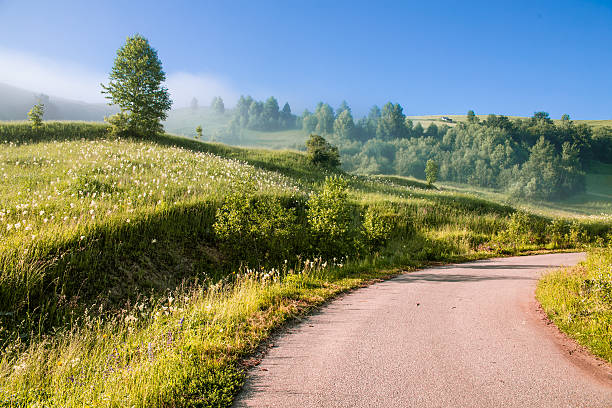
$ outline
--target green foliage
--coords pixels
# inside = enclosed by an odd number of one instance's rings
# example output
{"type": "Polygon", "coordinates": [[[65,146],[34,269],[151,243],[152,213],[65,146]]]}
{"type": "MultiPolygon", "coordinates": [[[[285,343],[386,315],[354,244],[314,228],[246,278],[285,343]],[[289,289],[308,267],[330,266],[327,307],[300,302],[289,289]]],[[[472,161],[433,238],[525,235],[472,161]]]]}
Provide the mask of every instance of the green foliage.
{"type": "Polygon", "coordinates": [[[316,165],[319,165],[331,167],[338,167],[340,164],[339,155],[337,147],[333,146],[321,136],[315,134],[311,134],[308,141],[306,143],[307,151],[310,162],[316,165]]]}
{"type": "Polygon", "coordinates": [[[334,133],[339,137],[345,139],[352,139],[355,128],[352,116],[349,109],[345,109],[338,115],[334,123],[334,133]]]}
{"type": "Polygon", "coordinates": [[[333,110],[329,104],[323,103],[322,102],[317,105],[314,115],[317,120],[317,124],[315,129],[317,133],[322,134],[332,134],[333,132],[334,121],[335,119],[333,110]]]}
{"type": "Polygon", "coordinates": [[[366,243],[369,245],[370,249],[377,249],[383,246],[390,238],[394,227],[398,221],[394,219],[396,215],[392,207],[388,205],[376,206],[370,205],[367,208],[363,217],[363,233],[366,243]]]}
{"type": "Polygon", "coordinates": [[[386,140],[397,138],[403,138],[405,135],[405,116],[402,107],[398,104],[394,104],[389,102],[383,107],[376,131],[376,136],[381,139],[386,140]]]}
{"type": "Polygon", "coordinates": [[[314,239],[313,250],[327,258],[345,256],[353,252],[356,231],[354,227],[354,218],[353,210],[348,201],[347,182],[336,176],[326,178],[322,190],[312,195],[308,200],[307,217],[314,239]]]}
{"type": "Polygon", "coordinates": [[[162,85],[166,78],[155,49],[151,47],[147,39],[139,35],[127,38],[126,43],[118,50],[109,79],[109,85],[102,85],[103,91],[110,103],[116,105],[121,109],[120,113],[107,119],[116,134],[131,134],[143,137],[157,134],[163,131],[161,121],[166,119],[168,111],[172,104],[167,89],[162,85]]]}
{"type": "Polygon", "coordinates": [[[245,192],[227,195],[223,205],[217,210],[216,220],[213,226],[216,235],[224,244],[224,250],[230,253],[233,261],[238,263],[243,262],[254,264],[264,261],[269,261],[268,256],[275,255],[276,261],[292,258],[296,252],[293,246],[299,224],[296,214],[297,201],[293,198],[284,203],[279,197],[258,197],[245,192]]]}
{"type": "Polygon", "coordinates": [[[28,117],[32,125],[32,129],[37,130],[43,127],[44,104],[39,103],[34,105],[28,113],[28,117]]]}
{"type": "Polygon", "coordinates": [[[198,125],[195,130],[197,135],[196,138],[198,139],[202,139],[203,135],[203,130],[201,125],[198,125]]]}
{"type": "Polygon", "coordinates": [[[430,159],[429,159],[426,164],[425,171],[426,179],[428,183],[430,186],[437,181],[438,177],[439,169],[439,165],[434,160],[430,159]]]}

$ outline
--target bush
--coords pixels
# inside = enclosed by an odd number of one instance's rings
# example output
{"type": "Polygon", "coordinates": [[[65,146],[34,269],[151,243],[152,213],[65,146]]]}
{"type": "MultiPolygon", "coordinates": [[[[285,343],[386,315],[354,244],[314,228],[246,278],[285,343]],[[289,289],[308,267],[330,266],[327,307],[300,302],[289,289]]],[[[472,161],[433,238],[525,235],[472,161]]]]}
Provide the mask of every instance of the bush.
{"type": "Polygon", "coordinates": [[[311,196],[308,202],[307,216],[314,239],[313,244],[313,250],[326,257],[332,257],[345,255],[354,251],[356,230],[354,223],[354,212],[348,202],[347,185],[346,181],[337,176],[327,177],[321,191],[311,196]]]}
{"type": "Polygon", "coordinates": [[[333,146],[322,137],[318,135],[311,134],[309,139],[306,143],[307,151],[309,159],[312,164],[332,167],[336,167],[340,166],[340,160],[337,146],[333,146]]]}
{"type": "Polygon", "coordinates": [[[294,249],[297,245],[295,237],[298,232],[298,218],[296,214],[297,201],[282,202],[279,196],[266,197],[256,196],[246,193],[228,195],[225,202],[216,212],[216,220],[213,226],[216,235],[222,242],[225,251],[230,253],[236,261],[251,263],[259,263],[263,260],[279,260],[286,259],[295,253],[294,249]]]}
{"type": "Polygon", "coordinates": [[[388,206],[382,206],[378,207],[369,205],[365,212],[363,220],[362,233],[370,249],[376,249],[381,247],[390,237],[394,227],[395,215],[393,209],[388,206]]]}

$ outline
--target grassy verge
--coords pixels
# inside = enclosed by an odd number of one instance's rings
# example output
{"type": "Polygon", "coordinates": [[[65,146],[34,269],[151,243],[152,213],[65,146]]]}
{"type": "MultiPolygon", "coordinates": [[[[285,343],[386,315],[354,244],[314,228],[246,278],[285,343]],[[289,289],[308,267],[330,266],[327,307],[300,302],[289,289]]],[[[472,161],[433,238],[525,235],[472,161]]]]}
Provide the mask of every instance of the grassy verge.
{"type": "Polygon", "coordinates": [[[592,250],[584,263],[572,268],[553,272],[543,277],[538,284],[536,295],[547,315],[560,329],[596,355],[612,363],[612,248],[592,250]]]}

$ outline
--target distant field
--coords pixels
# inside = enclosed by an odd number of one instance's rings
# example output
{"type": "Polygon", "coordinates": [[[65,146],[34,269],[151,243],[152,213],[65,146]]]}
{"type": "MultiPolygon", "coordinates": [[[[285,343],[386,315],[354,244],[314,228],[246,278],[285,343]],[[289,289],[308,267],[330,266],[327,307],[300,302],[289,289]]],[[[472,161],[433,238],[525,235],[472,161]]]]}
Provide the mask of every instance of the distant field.
{"type": "Polygon", "coordinates": [[[554,202],[544,202],[530,203],[519,200],[511,199],[505,192],[454,183],[443,182],[439,183],[444,189],[472,194],[489,200],[524,208],[536,213],[552,216],[572,217],[577,216],[601,216],[605,218],[612,218],[612,165],[596,162],[593,166],[590,173],[586,174],[586,191],[582,194],[578,194],[567,199],[554,202]]]}
{"type": "MultiPolygon", "coordinates": [[[[466,115],[422,115],[420,116],[407,116],[407,118],[411,119],[414,124],[419,123],[425,128],[432,123],[436,123],[436,125],[446,124],[450,126],[454,126],[460,122],[464,122],[468,119],[466,115]],[[447,117],[453,120],[453,123],[446,122],[442,120],[442,117],[447,117]]],[[[584,123],[596,128],[607,126],[612,126],[612,119],[602,120],[574,120],[578,123],[584,123]]],[[[512,119],[526,119],[529,117],[513,116],[507,116],[512,119]]],[[[475,115],[481,120],[485,120],[488,115],[475,115]]],[[[552,119],[558,121],[561,119],[552,119]]]]}

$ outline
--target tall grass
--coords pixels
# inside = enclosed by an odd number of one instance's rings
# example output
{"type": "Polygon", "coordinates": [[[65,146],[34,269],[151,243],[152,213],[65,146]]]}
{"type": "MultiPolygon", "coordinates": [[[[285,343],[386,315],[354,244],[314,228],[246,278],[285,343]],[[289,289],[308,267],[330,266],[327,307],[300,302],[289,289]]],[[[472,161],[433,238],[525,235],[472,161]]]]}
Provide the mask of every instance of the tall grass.
{"type": "Polygon", "coordinates": [[[556,271],[547,275],[539,282],[536,295],[551,320],[563,331],[591,350],[595,354],[612,363],[612,239],[609,247],[591,250],[588,255],[586,262],[573,268],[556,271]]]}

